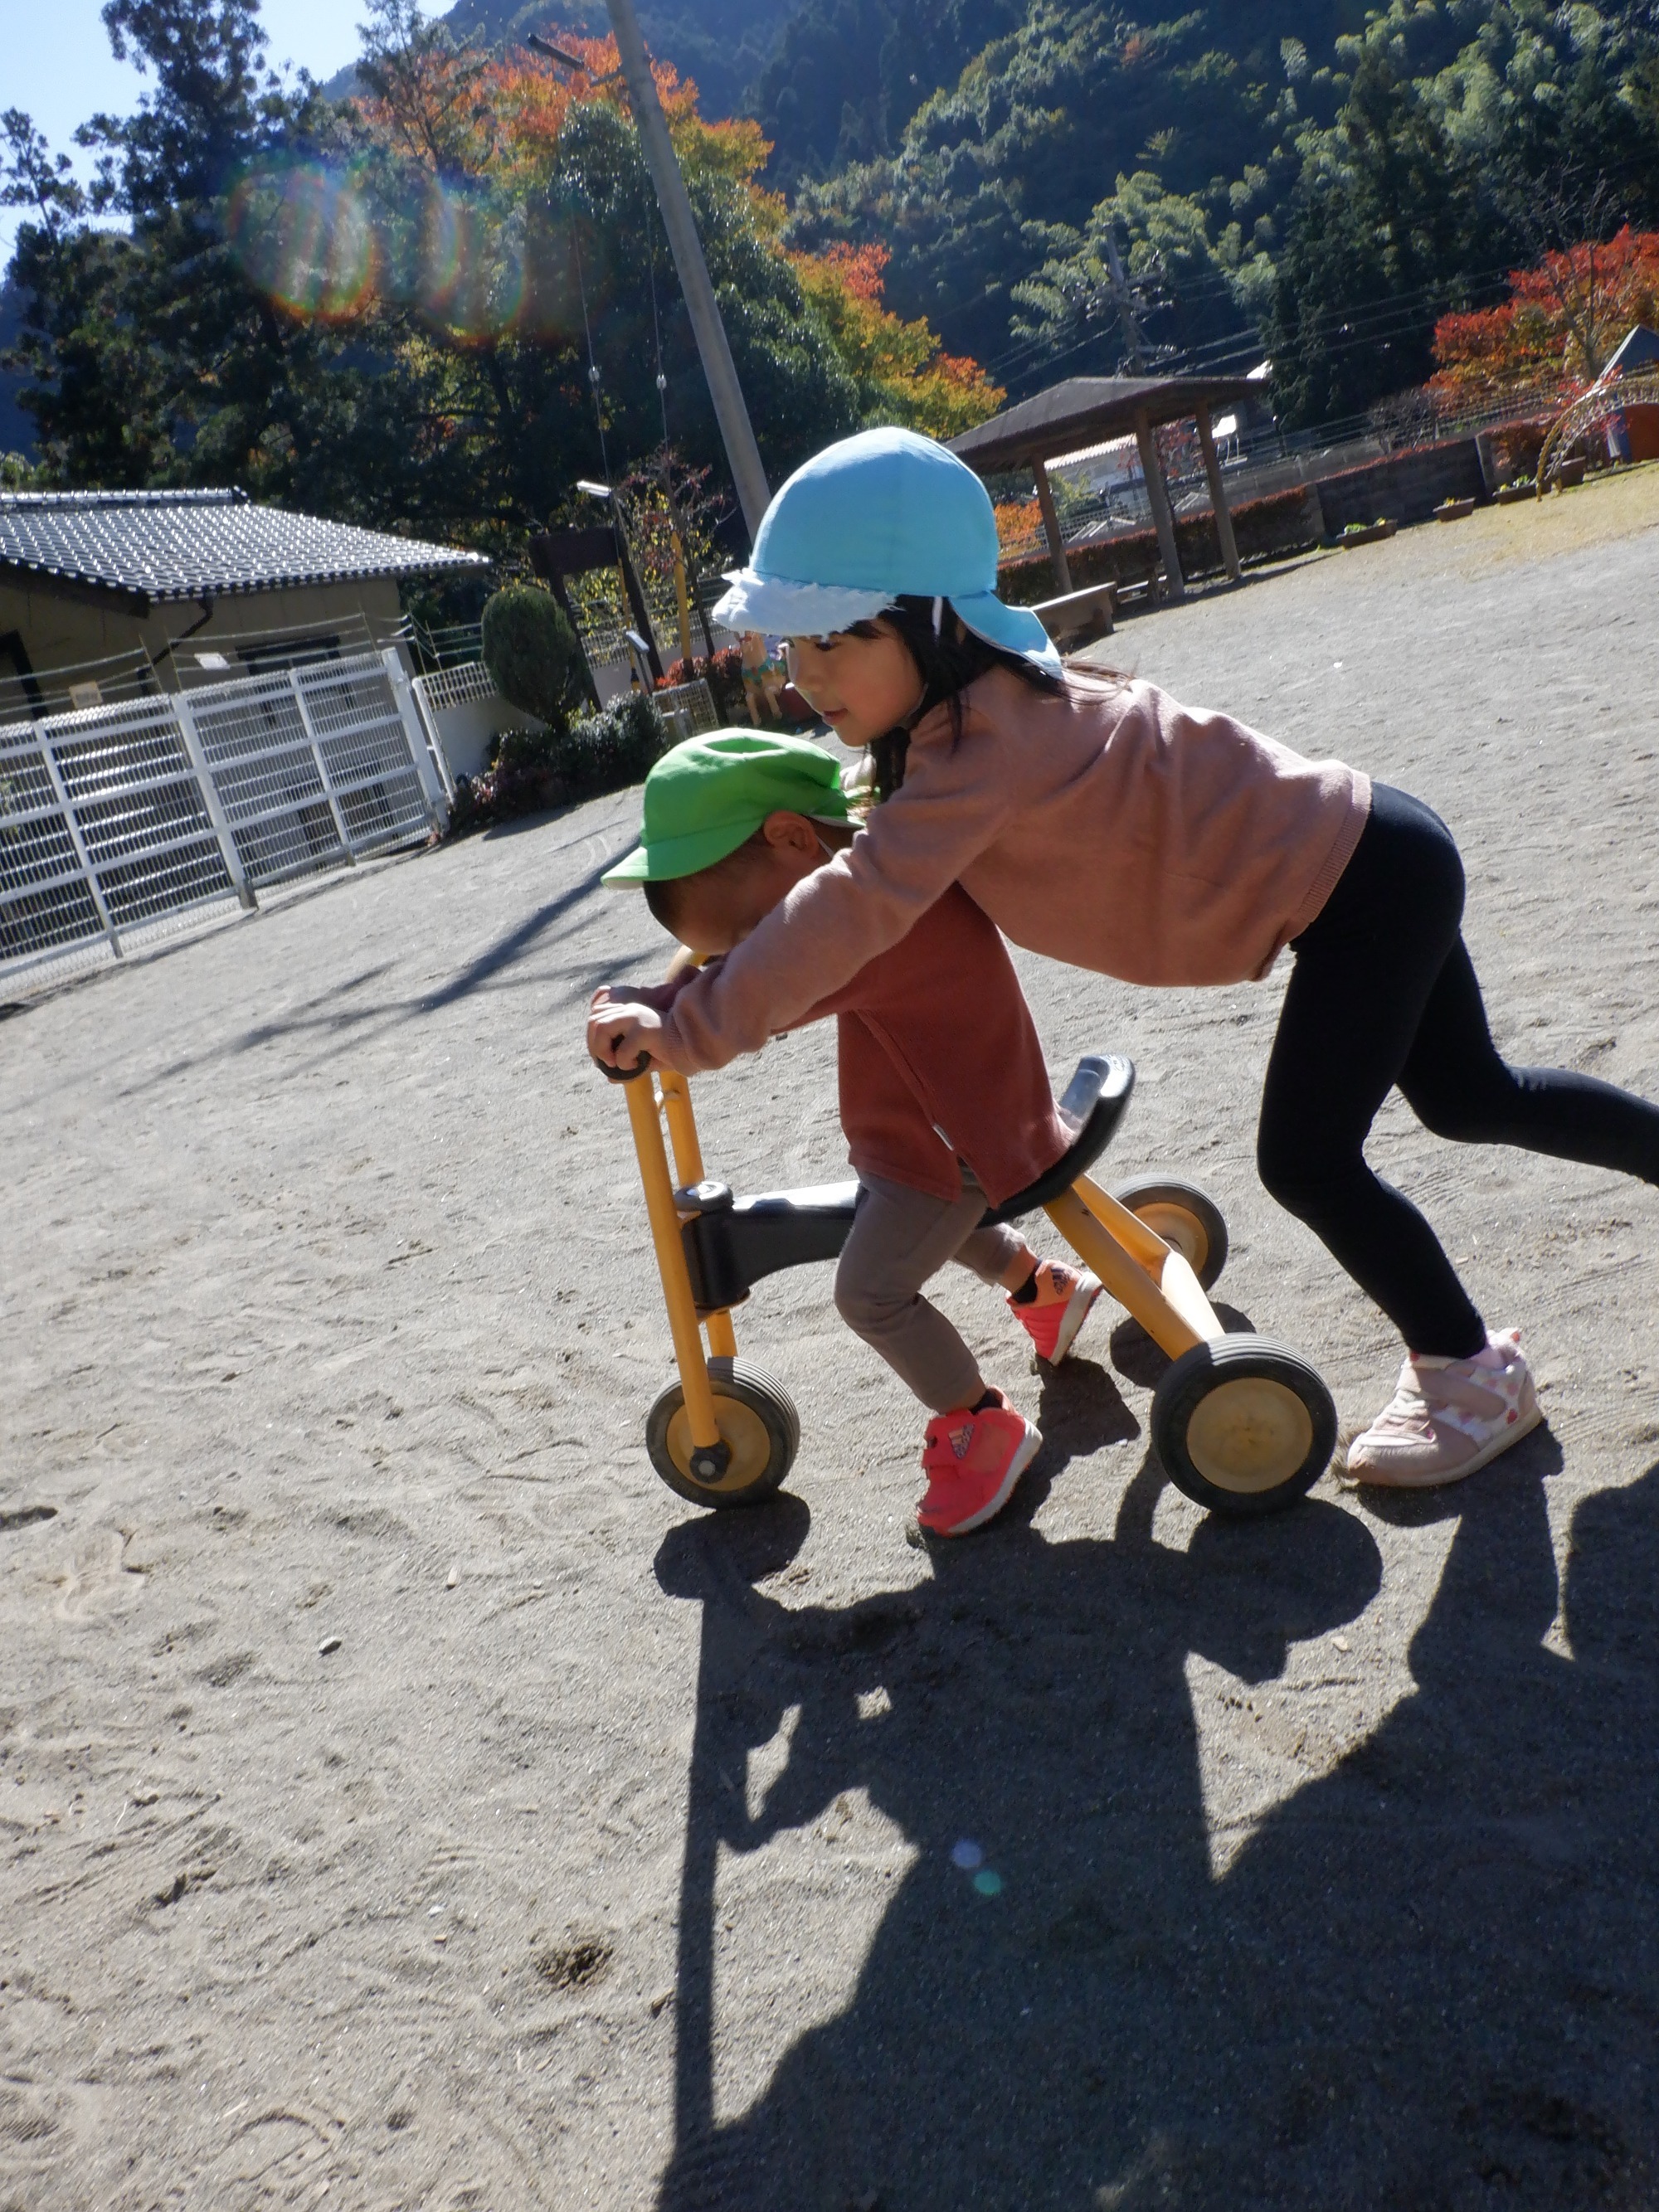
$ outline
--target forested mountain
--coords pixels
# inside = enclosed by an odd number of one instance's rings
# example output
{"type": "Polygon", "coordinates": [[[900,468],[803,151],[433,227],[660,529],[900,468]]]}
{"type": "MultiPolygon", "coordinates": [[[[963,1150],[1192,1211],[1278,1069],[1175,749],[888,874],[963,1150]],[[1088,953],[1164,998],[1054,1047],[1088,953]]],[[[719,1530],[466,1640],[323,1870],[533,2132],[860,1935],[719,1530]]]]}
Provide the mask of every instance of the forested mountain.
{"type": "MultiPolygon", "coordinates": [[[[768,463],[775,470],[857,422],[904,420],[943,434],[1059,375],[1143,365],[1243,367],[1268,354],[1281,420],[1327,422],[1426,380],[1438,316],[1498,301],[1506,271],[1633,224],[1659,228],[1659,1],[1216,0],[1157,19],[1109,0],[639,0],[652,49],[681,72],[671,116],[768,463]]],[[[607,25],[603,0],[463,0],[436,26],[413,0],[369,0],[362,102],[335,103],[270,74],[257,0],[109,0],[106,21],[143,58],[151,85],[133,116],[95,123],[107,170],[88,191],[17,111],[0,114],[0,197],[26,211],[7,301],[45,481],[248,483],[269,497],[504,541],[565,495],[574,476],[641,461],[668,431],[688,459],[720,465],[720,447],[627,104],[601,43],[583,47],[590,76],[572,79],[524,51],[528,30],[592,40],[607,25]]]]}
{"type": "MultiPolygon", "coordinates": [[[[793,243],[886,249],[886,303],[905,317],[926,317],[951,349],[976,357],[1016,394],[1058,373],[1109,369],[1138,351],[1150,362],[1243,366],[1270,351],[1282,410],[1292,422],[1342,415],[1427,377],[1437,315],[1497,298],[1506,268],[1632,222],[1659,222],[1659,4],[1559,5],[1530,0],[1217,0],[1161,15],[1097,0],[641,0],[653,49],[698,81],[706,112],[753,114],[772,146],[765,180],[789,198],[793,243]]],[[[603,30],[603,0],[459,0],[447,21],[501,40],[556,22],[603,30]]]]}
{"type": "Polygon", "coordinates": [[[793,192],[793,234],[804,242],[880,240],[890,249],[887,296],[1018,391],[1053,374],[1112,368],[1125,352],[1124,322],[1109,269],[1114,244],[1127,265],[1150,351],[1243,363],[1264,346],[1273,352],[1281,404],[1292,421],[1341,414],[1427,376],[1436,313],[1491,297],[1504,268],[1630,219],[1659,219],[1659,7],[1555,5],[1527,0],[1224,0],[1158,21],[1101,0],[803,0],[757,88],[753,105],[775,149],[769,174],[793,192]]]}
{"type": "MultiPolygon", "coordinates": [[[[750,88],[758,80],[795,5],[795,0],[639,0],[638,15],[649,50],[697,83],[704,113],[720,118],[747,112],[750,88]]],[[[457,39],[476,33],[489,46],[516,41],[531,29],[556,38],[561,29],[592,36],[607,36],[610,24],[603,0],[457,0],[443,17],[457,39]]]]}

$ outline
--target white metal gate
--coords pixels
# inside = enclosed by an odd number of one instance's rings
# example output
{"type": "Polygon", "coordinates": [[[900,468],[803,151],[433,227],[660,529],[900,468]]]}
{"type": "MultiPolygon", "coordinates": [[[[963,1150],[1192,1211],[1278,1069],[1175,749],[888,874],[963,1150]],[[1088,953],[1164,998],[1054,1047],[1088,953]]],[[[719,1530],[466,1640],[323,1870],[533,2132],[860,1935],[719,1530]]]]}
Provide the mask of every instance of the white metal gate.
{"type": "Polygon", "coordinates": [[[255,904],[257,890],[419,839],[443,823],[447,795],[400,656],[390,647],[158,696],[0,726],[0,978],[118,957],[137,933],[147,938],[216,904],[255,904]]]}

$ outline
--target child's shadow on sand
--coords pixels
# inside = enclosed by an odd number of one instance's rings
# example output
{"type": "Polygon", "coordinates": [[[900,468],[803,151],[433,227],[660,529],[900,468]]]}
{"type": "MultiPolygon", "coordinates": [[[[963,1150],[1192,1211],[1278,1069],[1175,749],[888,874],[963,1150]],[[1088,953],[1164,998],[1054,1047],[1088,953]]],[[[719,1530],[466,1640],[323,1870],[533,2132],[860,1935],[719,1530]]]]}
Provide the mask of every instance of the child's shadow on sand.
{"type": "Polygon", "coordinates": [[[1577,2206],[1653,2202],[1651,2063],[1659,1872],[1659,1645],[1650,1595],[1659,1556],[1659,1471],[1578,1506],[1564,1606],[1571,1657],[1551,1638],[1558,1584],[1540,1479],[1559,1459],[1544,1434],[1438,1510],[1458,1522],[1437,1596],[1409,1652],[1417,1686],[1367,1741],[1281,1801],[1218,1879],[1210,1840],[1247,1803],[1350,1736],[1373,1646],[1329,1654],[1295,1701],[1264,1699],[1201,1772],[1188,1672],[1195,1656],[1253,1686],[1281,1674],[1291,1644],[1352,1622],[1378,1591],[1380,1556],[1361,1516],[1319,1500],[1267,1525],[1202,1524],[1184,1554],[1150,1540],[1159,1478],[1147,1468],[1127,1491],[1114,1540],[1049,1541],[1027,1525],[935,1558],[933,1580],[843,1608],[786,1609],[752,1585],[793,1555],[806,1525],[799,1503],[677,1528],[658,1554],[663,1587],[705,1607],[683,1911],[676,2154],[661,2190],[664,2207],[957,2207],[1577,2206]],[[800,2037],[748,2114],[714,2126],[709,1938],[716,1849],[754,1850],[860,1786],[917,1848],[842,2015],[800,2037]],[[745,1759],[799,1705],[787,1765],[751,1820],[744,1793],[745,1759]],[[984,1895],[951,1852],[969,1840],[1001,1886],[984,1895]],[[887,1711],[861,1719],[860,1693],[880,1686],[887,1711]]]}
{"type": "MultiPolygon", "coordinates": [[[[678,1984],[679,2154],[664,2191],[667,2205],[842,2204],[926,2169],[927,2195],[915,2177],[885,2203],[1023,2204],[1037,2141],[1066,2122],[1032,2090],[1086,2025],[1092,1990],[1127,1943],[1147,1972],[1167,1956],[1186,1958],[1194,1901],[1209,1888],[1208,1841],[1186,1664],[1197,1653],[1252,1683],[1280,1673],[1291,1643],[1352,1620],[1377,1591],[1381,1559],[1358,1516],[1320,1502],[1271,1527],[1203,1523],[1186,1553],[1152,1544],[1149,1526],[1161,1478],[1147,1468],[1131,1487],[1118,1540],[1049,1541],[1029,1525],[1003,1524],[994,1541],[939,1551],[932,1580],[842,1608],[786,1608],[752,1586],[787,1561],[806,1527],[799,1502],[781,1500],[765,1515],[684,1523],[664,1541],[656,1568],[665,1591],[703,1602],[704,1626],[678,1984]],[[817,1819],[841,1792],[860,1786],[921,1852],[893,1899],[848,2015],[795,2046],[763,2106],[738,2128],[713,2130],[709,1929],[717,1847],[746,1850],[817,1819]],[[799,1706],[787,1764],[751,1821],[744,1788],[746,1759],[799,1706]],[[951,1856],[964,1840],[978,1846],[1001,1889],[988,1897],[951,1856]],[[888,1710],[861,1719],[860,1695],[880,1686],[888,1710]]],[[[1098,1417],[1109,1381],[1068,1377],[1079,1420],[1098,1417]]]]}

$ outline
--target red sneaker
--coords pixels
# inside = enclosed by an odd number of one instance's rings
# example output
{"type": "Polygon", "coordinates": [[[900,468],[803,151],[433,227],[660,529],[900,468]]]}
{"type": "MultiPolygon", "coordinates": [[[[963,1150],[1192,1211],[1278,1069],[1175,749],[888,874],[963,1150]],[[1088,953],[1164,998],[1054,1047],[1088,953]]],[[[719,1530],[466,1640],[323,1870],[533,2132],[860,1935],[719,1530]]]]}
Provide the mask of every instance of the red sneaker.
{"type": "Polygon", "coordinates": [[[976,1413],[963,1408],[939,1414],[928,1424],[921,1461],[929,1485],[915,1516],[920,1528],[930,1534],[949,1537],[964,1534],[986,1524],[1002,1510],[1042,1441],[1039,1430],[1014,1410],[1000,1391],[993,1394],[998,1402],[976,1413]]]}
{"type": "Polygon", "coordinates": [[[1009,1297],[1008,1308],[1030,1335],[1039,1356],[1052,1365],[1064,1360],[1103,1287],[1091,1272],[1075,1270],[1065,1263],[1046,1262],[1036,1269],[1036,1297],[1022,1304],[1009,1297]]]}

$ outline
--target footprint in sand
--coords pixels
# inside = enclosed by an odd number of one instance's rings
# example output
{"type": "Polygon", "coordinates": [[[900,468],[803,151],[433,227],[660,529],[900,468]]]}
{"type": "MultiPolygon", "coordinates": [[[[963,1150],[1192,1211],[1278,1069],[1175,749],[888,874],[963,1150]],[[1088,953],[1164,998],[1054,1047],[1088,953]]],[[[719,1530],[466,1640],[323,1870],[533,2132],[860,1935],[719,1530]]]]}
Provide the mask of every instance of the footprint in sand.
{"type": "Polygon", "coordinates": [[[33,2201],[33,2185],[43,2183],[63,2151],[60,2132],[42,2092],[24,2084],[0,2081],[0,2203],[20,2205],[33,2201]],[[6,2185],[10,2183],[28,2184],[31,2194],[11,2194],[6,2185]]]}
{"type": "Polygon", "coordinates": [[[251,2114],[228,2132],[228,2138],[206,2169],[196,2175],[187,2201],[191,2212],[221,2212],[230,2204],[274,2208],[319,2204],[329,2185],[329,2155],[340,2136],[340,2125],[295,2106],[284,2106],[251,2114]]]}
{"type": "Polygon", "coordinates": [[[124,1562],[130,1534],[118,1529],[103,1528],[89,1532],[75,1552],[53,1609],[56,1617],[67,1620],[102,1618],[125,1611],[137,1601],[143,1593],[147,1571],[124,1562]]]}

